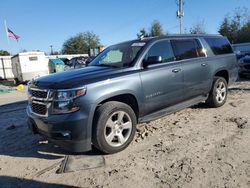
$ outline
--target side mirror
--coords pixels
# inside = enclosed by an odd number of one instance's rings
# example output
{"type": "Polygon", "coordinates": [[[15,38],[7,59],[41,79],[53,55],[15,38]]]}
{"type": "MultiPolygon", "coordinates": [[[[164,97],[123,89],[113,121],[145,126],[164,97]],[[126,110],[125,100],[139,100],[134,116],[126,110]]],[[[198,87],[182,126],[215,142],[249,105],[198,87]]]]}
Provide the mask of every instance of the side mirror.
{"type": "Polygon", "coordinates": [[[146,67],[153,64],[157,64],[162,62],[162,57],[160,56],[149,56],[148,58],[143,61],[143,66],[146,67]]]}

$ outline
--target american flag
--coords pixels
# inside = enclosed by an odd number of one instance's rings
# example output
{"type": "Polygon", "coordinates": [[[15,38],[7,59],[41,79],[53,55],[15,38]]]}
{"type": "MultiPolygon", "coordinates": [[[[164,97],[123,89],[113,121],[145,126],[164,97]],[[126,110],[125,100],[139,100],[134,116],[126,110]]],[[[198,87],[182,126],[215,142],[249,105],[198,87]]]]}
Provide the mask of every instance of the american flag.
{"type": "Polygon", "coordinates": [[[17,35],[12,31],[8,28],[7,30],[7,34],[9,38],[13,38],[17,40],[18,42],[18,39],[21,37],[17,35]]]}

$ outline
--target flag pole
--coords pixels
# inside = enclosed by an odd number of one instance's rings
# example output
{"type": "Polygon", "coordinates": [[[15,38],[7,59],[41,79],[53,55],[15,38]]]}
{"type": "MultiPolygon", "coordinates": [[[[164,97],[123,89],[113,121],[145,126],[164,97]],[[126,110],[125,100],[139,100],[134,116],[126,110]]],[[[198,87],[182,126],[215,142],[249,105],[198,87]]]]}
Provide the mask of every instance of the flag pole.
{"type": "Polygon", "coordinates": [[[5,19],[4,22],[5,28],[7,40],[8,42],[8,46],[10,44],[9,41],[8,33],[7,22],[5,19]]]}

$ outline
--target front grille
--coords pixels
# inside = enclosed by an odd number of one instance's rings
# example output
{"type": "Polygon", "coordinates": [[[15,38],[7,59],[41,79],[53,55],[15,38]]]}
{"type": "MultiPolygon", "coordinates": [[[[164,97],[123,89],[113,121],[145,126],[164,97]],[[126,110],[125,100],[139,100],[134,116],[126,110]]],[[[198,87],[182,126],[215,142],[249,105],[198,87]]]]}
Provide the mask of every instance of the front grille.
{"type": "Polygon", "coordinates": [[[31,88],[31,95],[36,98],[46,99],[48,94],[48,92],[47,91],[39,90],[32,90],[31,88]]]}
{"type": "Polygon", "coordinates": [[[31,107],[33,112],[40,115],[46,115],[47,111],[47,108],[45,104],[36,103],[32,102],[31,107]]]}
{"type": "Polygon", "coordinates": [[[250,65],[246,65],[244,66],[246,69],[250,69],[250,65]]]}

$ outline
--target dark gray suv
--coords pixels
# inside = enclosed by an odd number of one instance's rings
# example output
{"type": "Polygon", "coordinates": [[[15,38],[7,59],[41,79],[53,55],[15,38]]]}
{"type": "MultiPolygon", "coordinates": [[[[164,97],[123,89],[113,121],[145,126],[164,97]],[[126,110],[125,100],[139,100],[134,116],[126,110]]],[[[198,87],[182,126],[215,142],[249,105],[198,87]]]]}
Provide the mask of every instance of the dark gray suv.
{"type": "Polygon", "coordinates": [[[140,39],[122,43],[108,47],[102,52],[85,68],[55,74],[39,78],[30,82],[28,91],[29,95],[29,103],[27,109],[29,127],[36,133],[43,135],[63,148],[75,152],[89,151],[93,145],[104,153],[114,153],[125,149],[134,138],[137,123],[146,122],[159,118],[165,115],[204,101],[211,107],[220,107],[226,102],[228,85],[234,82],[237,78],[237,69],[236,58],[227,39],[218,35],[174,35],[172,36],[140,39]]]}

